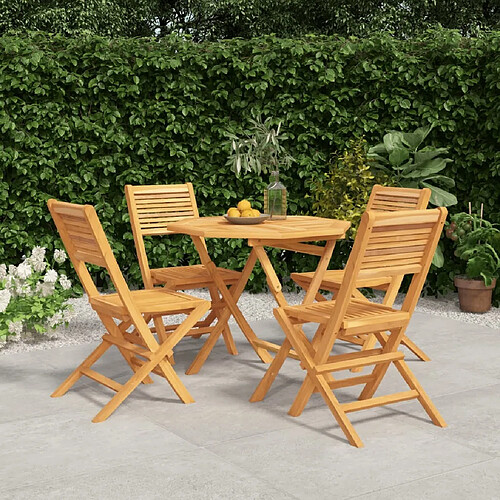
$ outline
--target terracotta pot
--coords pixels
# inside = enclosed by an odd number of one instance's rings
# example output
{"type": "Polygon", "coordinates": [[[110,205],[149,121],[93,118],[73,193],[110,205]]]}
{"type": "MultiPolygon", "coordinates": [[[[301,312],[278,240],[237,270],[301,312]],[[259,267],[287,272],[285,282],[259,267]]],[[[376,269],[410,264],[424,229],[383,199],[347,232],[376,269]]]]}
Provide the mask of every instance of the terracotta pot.
{"type": "Polygon", "coordinates": [[[484,313],[490,310],[493,290],[496,284],[496,279],[487,287],[482,279],[472,279],[462,276],[455,276],[454,283],[458,290],[459,301],[460,309],[465,312],[484,313]]]}

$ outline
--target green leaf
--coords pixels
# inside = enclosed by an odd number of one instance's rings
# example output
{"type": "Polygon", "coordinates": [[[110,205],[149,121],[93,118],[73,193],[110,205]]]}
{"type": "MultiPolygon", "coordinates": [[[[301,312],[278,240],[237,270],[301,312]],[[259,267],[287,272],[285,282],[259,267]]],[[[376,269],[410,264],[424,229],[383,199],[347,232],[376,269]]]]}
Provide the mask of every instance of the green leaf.
{"type": "Polygon", "coordinates": [[[409,166],[406,170],[402,172],[402,176],[406,178],[425,178],[431,175],[439,172],[445,168],[447,163],[448,163],[452,160],[440,158],[436,158],[423,164],[419,165],[414,164],[409,166]]]}
{"type": "Polygon", "coordinates": [[[436,248],[432,261],[432,265],[433,265],[438,268],[442,268],[444,264],[445,260],[443,252],[443,251],[440,244],[436,248]]]}
{"type": "Polygon", "coordinates": [[[442,154],[448,154],[448,148],[441,148],[427,147],[416,152],[414,158],[416,164],[426,162],[433,159],[442,154]]]}
{"type": "Polygon", "coordinates": [[[402,143],[402,139],[403,135],[401,132],[397,132],[393,131],[386,134],[383,138],[383,142],[387,152],[391,153],[396,147],[400,147],[402,143]]]}
{"type": "Polygon", "coordinates": [[[426,127],[422,127],[418,128],[412,133],[406,133],[402,134],[402,141],[412,149],[416,150],[425,139],[428,135],[432,129],[432,126],[428,126],[426,127]]]}
{"type": "Polygon", "coordinates": [[[439,206],[446,207],[457,204],[457,200],[456,196],[440,188],[430,184],[426,182],[421,182],[421,185],[430,189],[431,190],[430,203],[435,206],[439,206]]]}
{"type": "Polygon", "coordinates": [[[409,151],[405,148],[396,147],[389,155],[389,161],[392,165],[399,166],[409,158],[409,151]]]}
{"type": "Polygon", "coordinates": [[[386,147],[384,143],[381,143],[377,145],[369,148],[368,153],[371,154],[378,154],[376,155],[387,153],[387,151],[386,147]]]}
{"type": "Polygon", "coordinates": [[[439,184],[445,188],[449,189],[455,187],[455,182],[452,178],[442,175],[433,175],[422,180],[427,181],[431,180],[439,184]]]}

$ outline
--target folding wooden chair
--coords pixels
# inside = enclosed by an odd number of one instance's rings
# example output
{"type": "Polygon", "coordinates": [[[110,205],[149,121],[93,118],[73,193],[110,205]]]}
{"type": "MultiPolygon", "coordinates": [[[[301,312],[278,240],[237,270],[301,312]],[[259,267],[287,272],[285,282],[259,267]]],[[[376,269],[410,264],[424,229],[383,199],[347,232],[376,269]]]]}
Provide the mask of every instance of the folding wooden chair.
{"type": "MultiPolygon", "coordinates": [[[[381,186],[382,185],[374,185],[365,211],[392,212],[404,210],[421,210],[427,208],[431,193],[429,188],[417,189],[381,186]]],[[[360,279],[356,284],[354,295],[360,299],[364,297],[358,289],[362,288],[371,288],[385,291],[383,303],[388,306],[392,306],[396,298],[403,276],[381,276],[376,278],[360,279]]],[[[344,270],[327,270],[319,289],[329,291],[336,295],[344,278],[344,270]]],[[[296,283],[307,291],[310,286],[315,272],[305,272],[303,273],[292,273],[291,277],[296,283]]],[[[374,335],[349,338],[350,342],[362,345],[362,349],[371,349],[377,341],[374,335]]],[[[408,337],[404,336],[402,342],[407,347],[423,361],[430,361],[429,357],[414,343],[408,337]]],[[[315,296],[318,301],[327,300],[319,293],[315,296]]]]}
{"type": "Polygon", "coordinates": [[[398,348],[416,305],[423,286],[443,227],[447,212],[445,207],[431,210],[407,211],[389,213],[368,211],[363,215],[358,233],[344,273],[344,279],[334,300],[318,302],[306,305],[284,307],[273,310],[286,335],[286,339],[250,400],[259,401],[265,396],[284,361],[289,355],[299,359],[307,371],[307,376],[289,412],[293,416],[299,416],[313,392],[320,392],[331,411],[352,445],[361,447],[362,443],[345,413],[417,398],[435,425],[442,427],[446,425],[436,408],[404,361],[404,354],[398,348]],[[414,275],[400,311],[386,305],[353,298],[353,291],[360,280],[384,277],[403,276],[407,274],[414,275]],[[330,354],[337,338],[347,338],[361,334],[374,334],[382,347],[344,354],[330,354]],[[391,363],[397,368],[410,390],[380,397],[373,397],[391,363]],[[332,390],[360,384],[365,385],[357,401],[340,404],[332,390]],[[371,373],[335,380],[330,373],[372,365],[376,365],[371,373]],[[319,323],[318,329],[311,342],[299,326],[308,322],[319,323]]]}
{"type": "MultiPolygon", "coordinates": [[[[151,289],[158,285],[162,285],[171,290],[186,290],[204,288],[208,288],[212,301],[212,309],[207,317],[197,323],[187,335],[198,338],[202,335],[211,333],[214,327],[213,323],[218,316],[221,304],[221,300],[216,286],[210,274],[204,265],[183,266],[159,268],[150,268],[143,237],[176,234],[168,229],[169,223],[187,218],[195,218],[199,217],[196,200],[192,184],[187,184],[137,186],[125,185],[125,192],[138,259],[145,288],[151,289]]],[[[227,287],[238,283],[242,273],[218,267],[219,273],[227,287]]],[[[222,333],[228,352],[233,355],[238,354],[229,326],[225,325],[222,333]]],[[[165,325],[158,319],[155,323],[156,329],[174,330],[179,325],[165,325]]]]}
{"type": "Polygon", "coordinates": [[[107,331],[101,343],[59,387],[51,396],[56,397],[64,395],[82,375],[86,376],[115,391],[115,395],[94,418],[93,422],[103,422],[140,383],[152,383],[149,373],[153,372],[165,378],[179,398],[185,403],[195,402],[177,375],[168,359],[174,347],[210,308],[210,302],[183,294],[162,289],[130,291],[118,266],[94,208],[88,204],[84,206],[61,202],[52,199],[48,201],[49,209],[73,265],[88,296],[91,307],[96,311],[107,331]],[[91,367],[112,345],[116,346],[134,373],[125,384],[121,384],[95,371],[91,367]],[[157,340],[145,321],[145,317],[159,318],[172,314],[187,314],[186,319],[168,337],[159,333],[157,340]],[[117,292],[104,295],[99,293],[87,269],[87,264],[106,268],[117,292]],[[132,334],[126,331],[131,327],[135,328],[132,334]],[[114,319],[120,320],[118,325],[114,319]]]}

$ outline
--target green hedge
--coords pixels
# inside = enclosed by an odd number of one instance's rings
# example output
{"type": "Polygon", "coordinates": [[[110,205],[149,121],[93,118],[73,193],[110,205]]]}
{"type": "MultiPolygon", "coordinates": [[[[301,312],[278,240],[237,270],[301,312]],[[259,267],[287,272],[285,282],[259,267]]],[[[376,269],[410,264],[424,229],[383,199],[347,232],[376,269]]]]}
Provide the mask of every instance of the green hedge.
{"type": "MultiPolygon", "coordinates": [[[[378,143],[388,128],[408,130],[431,122],[436,125],[430,141],[439,146],[449,146],[454,161],[445,172],[456,180],[460,211],[470,199],[475,207],[484,201],[486,217],[500,222],[499,182],[500,166],[500,31],[473,38],[463,38],[453,31],[439,30],[408,42],[381,35],[361,40],[330,37],[308,37],[299,40],[268,37],[199,44],[178,38],[144,39],[67,38],[44,34],[0,38],[0,262],[12,263],[34,244],[54,246],[54,228],[45,205],[48,197],[95,205],[121,266],[133,284],[140,280],[124,199],[125,183],[147,184],[193,181],[202,215],[220,214],[243,197],[262,202],[262,190],[267,181],[251,174],[238,179],[225,167],[228,150],[224,144],[227,131],[242,134],[253,111],[282,120],[289,135],[286,146],[298,161],[281,176],[289,190],[290,213],[310,212],[311,199],[306,197],[312,179],[326,169],[330,154],[344,147],[353,136],[364,135],[370,144],[378,143]]],[[[196,253],[188,240],[176,237],[170,240],[155,240],[150,249],[154,265],[196,262],[196,253]]],[[[214,241],[209,243],[216,262],[235,268],[241,267],[248,251],[241,241],[214,241]]],[[[314,266],[315,258],[275,252],[273,258],[281,275],[314,266]]],[[[429,282],[433,290],[449,287],[453,258],[450,252],[446,268],[433,272],[429,282]]],[[[262,288],[265,282],[259,269],[251,281],[254,291],[262,288]]]]}

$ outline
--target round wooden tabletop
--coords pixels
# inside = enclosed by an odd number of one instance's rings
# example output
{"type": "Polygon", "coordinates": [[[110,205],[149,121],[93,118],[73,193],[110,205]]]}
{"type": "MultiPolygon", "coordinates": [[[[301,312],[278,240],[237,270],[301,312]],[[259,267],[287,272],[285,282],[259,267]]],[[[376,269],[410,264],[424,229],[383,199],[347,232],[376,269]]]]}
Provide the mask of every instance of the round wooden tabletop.
{"type": "Polygon", "coordinates": [[[222,216],[211,217],[189,218],[168,224],[168,230],[178,233],[209,238],[223,238],[252,239],[273,241],[280,240],[311,241],[317,241],[342,238],[350,226],[350,222],[346,221],[309,216],[289,216],[284,220],[277,220],[269,219],[259,224],[251,225],[240,225],[229,222],[222,216]]]}

